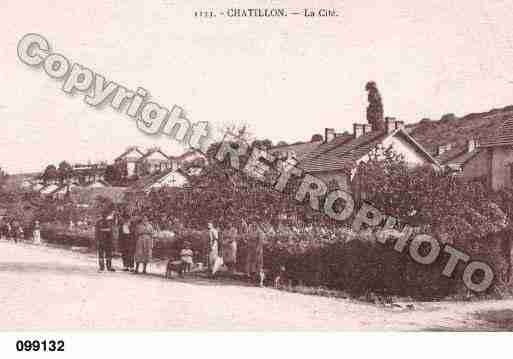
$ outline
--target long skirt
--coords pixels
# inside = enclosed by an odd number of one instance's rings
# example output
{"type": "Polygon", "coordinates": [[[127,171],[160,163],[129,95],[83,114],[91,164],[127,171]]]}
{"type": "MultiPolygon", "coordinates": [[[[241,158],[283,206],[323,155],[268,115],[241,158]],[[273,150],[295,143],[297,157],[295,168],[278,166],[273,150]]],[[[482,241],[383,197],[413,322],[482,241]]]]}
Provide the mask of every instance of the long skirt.
{"type": "Polygon", "coordinates": [[[152,256],[152,247],[153,241],[150,235],[142,235],[137,238],[135,253],[135,263],[147,263],[151,260],[152,256]]]}
{"type": "Polygon", "coordinates": [[[246,264],[245,268],[248,275],[252,275],[257,274],[263,269],[263,249],[262,242],[258,240],[249,243],[248,250],[246,260],[246,264]]]}
{"type": "Polygon", "coordinates": [[[237,254],[237,242],[234,240],[229,241],[231,242],[225,243],[223,245],[223,257],[224,263],[231,265],[232,265],[236,264],[237,254]]]}
{"type": "Polygon", "coordinates": [[[40,230],[34,230],[33,233],[33,240],[35,244],[41,244],[41,235],[40,230]]]}
{"type": "Polygon", "coordinates": [[[218,243],[217,241],[214,241],[211,246],[210,252],[209,255],[209,261],[210,267],[212,274],[215,274],[223,264],[223,258],[219,256],[218,243]]]}

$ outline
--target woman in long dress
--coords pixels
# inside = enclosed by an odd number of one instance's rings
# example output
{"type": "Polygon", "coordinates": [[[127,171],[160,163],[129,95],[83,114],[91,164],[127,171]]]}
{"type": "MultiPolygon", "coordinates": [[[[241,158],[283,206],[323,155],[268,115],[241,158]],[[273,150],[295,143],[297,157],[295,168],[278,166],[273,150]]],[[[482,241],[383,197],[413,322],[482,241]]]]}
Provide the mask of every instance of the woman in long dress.
{"type": "Polygon", "coordinates": [[[237,241],[238,233],[237,229],[232,225],[225,233],[224,237],[223,246],[223,259],[224,263],[231,272],[235,271],[235,267],[237,262],[237,241]]]}
{"type": "Polygon", "coordinates": [[[40,245],[41,243],[41,228],[39,223],[40,222],[36,220],[34,225],[33,234],[33,242],[36,244],[40,245]]]}
{"type": "Polygon", "coordinates": [[[152,258],[153,240],[154,234],[155,232],[153,227],[145,215],[142,220],[136,227],[136,236],[137,236],[135,252],[135,260],[136,264],[135,269],[135,273],[138,273],[140,263],[144,264],[142,273],[146,274],[147,270],[147,265],[152,258]]]}
{"type": "Polygon", "coordinates": [[[222,260],[219,256],[219,233],[212,223],[208,223],[209,237],[209,256],[208,261],[210,270],[212,275],[215,275],[220,266],[222,260]]]}
{"type": "Polygon", "coordinates": [[[250,277],[259,276],[263,270],[263,243],[264,243],[266,234],[260,225],[254,222],[249,225],[248,242],[248,247],[246,267],[246,272],[250,277]]]}

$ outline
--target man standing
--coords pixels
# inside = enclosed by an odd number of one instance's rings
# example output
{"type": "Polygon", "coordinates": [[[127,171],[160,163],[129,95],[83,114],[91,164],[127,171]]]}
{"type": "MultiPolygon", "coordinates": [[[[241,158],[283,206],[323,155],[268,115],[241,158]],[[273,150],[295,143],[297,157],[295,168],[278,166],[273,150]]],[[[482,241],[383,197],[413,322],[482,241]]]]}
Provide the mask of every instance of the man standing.
{"type": "Polygon", "coordinates": [[[125,214],[120,222],[119,231],[119,243],[121,250],[122,254],[123,266],[124,267],[123,271],[128,271],[134,268],[134,264],[133,251],[131,250],[133,246],[132,245],[131,227],[132,227],[129,217],[125,214]]]}
{"type": "Polygon", "coordinates": [[[106,263],[107,271],[116,272],[112,267],[113,234],[112,223],[108,219],[109,211],[104,211],[102,214],[102,218],[97,222],[95,230],[98,249],[99,263],[99,272],[104,271],[105,269],[105,261],[106,263]]]}

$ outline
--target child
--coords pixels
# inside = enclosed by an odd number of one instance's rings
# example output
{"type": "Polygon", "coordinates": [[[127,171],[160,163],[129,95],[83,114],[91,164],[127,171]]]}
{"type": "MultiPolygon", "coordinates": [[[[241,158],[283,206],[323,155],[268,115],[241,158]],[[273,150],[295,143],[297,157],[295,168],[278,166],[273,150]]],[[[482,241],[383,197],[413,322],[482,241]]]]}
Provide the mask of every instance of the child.
{"type": "Polygon", "coordinates": [[[193,262],[193,252],[190,248],[190,244],[187,242],[184,243],[184,248],[181,250],[180,255],[182,263],[182,274],[188,273],[192,270],[191,269],[193,262]]]}

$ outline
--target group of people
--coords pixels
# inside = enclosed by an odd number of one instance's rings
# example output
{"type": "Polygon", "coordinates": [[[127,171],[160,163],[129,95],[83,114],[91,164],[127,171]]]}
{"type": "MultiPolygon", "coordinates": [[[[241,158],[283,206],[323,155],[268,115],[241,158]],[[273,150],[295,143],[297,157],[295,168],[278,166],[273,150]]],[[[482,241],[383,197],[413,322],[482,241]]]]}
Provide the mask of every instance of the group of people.
{"type": "MultiPolygon", "coordinates": [[[[96,222],[95,231],[98,252],[99,272],[106,271],[115,272],[112,262],[115,236],[117,237],[123,265],[123,271],[138,273],[147,273],[148,265],[152,258],[154,243],[157,231],[146,215],[131,215],[126,214],[120,215],[113,211],[103,211],[101,218],[96,222]]],[[[219,232],[210,222],[208,226],[209,236],[209,251],[207,261],[207,265],[213,275],[224,262],[222,258],[219,240],[219,232]]],[[[180,254],[181,266],[180,273],[190,272],[194,263],[194,254],[191,245],[188,241],[184,241],[180,254]]],[[[234,263],[236,254],[234,249],[231,261],[227,259],[227,265],[234,263]]]]}
{"type": "Polygon", "coordinates": [[[152,257],[152,253],[155,230],[146,216],[134,217],[123,215],[119,219],[113,211],[104,211],[100,220],[96,223],[95,230],[95,235],[97,243],[99,264],[99,271],[107,270],[113,272],[115,271],[112,265],[112,257],[115,233],[117,232],[119,246],[122,254],[123,270],[138,273],[141,266],[142,273],[147,273],[147,267],[152,257]]]}
{"type": "MultiPolygon", "coordinates": [[[[6,240],[12,240],[16,243],[21,240],[25,239],[25,231],[22,224],[14,218],[10,219],[5,219],[1,220],[0,225],[0,238],[6,240]]],[[[39,222],[37,219],[32,227],[32,239],[35,244],[41,244],[41,228],[39,222]]]]}
{"type": "Polygon", "coordinates": [[[154,221],[150,221],[144,211],[138,211],[139,214],[119,214],[114,211],[106,211],[96,225],[96,235],[98,247],[99,270],[115,271],[112,265],[112,256],[114,237],[118,239],[118,247],[122,256],[123,270],[138,273],[146,273],[152,257],[155,238],[160,230],[172,232],[181,247],[176,253],[179,260],[172,258],[173,266],[180,263],[180,273],[187,273],[194,269],[194,259],[204,264],[212,276],[216,275],[222,267],[233,273],[237,269],[245,274],[262,282],[264,274],[264,245],[269,242],[275,242],[278,238],[285,239],[287,243],[296,242],[300,243],[304,240],[326,240],[347,239],[348,233],[339,227],[332,227],[320,225],[302,224],[284,220],[274,223],[250,216],[246,219],[236,219],[219,223],[210,222],[205,230],[192,230],[173,218],[166,218],[165,225],[154,221]],[[203,247],[197,252],[193,251],[190,240],[196,238],[199,232],[200,238],[208,234],[208,248],[203,247]],[[237,253],[241,240],[244,248],[243,253],[237,253]]]}

